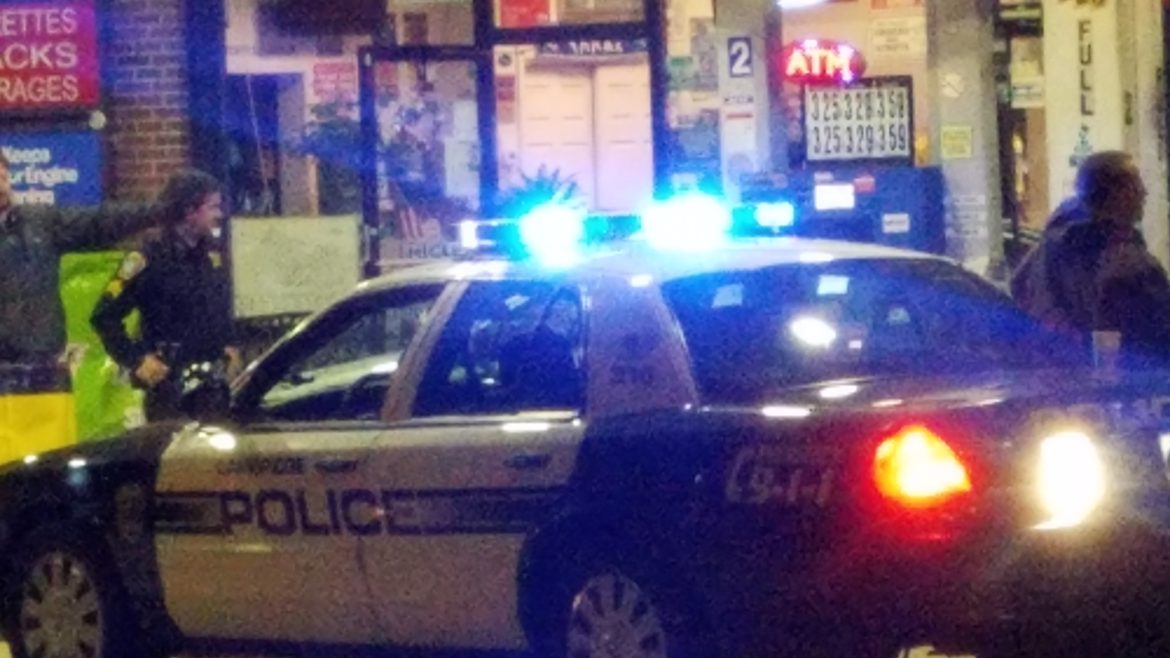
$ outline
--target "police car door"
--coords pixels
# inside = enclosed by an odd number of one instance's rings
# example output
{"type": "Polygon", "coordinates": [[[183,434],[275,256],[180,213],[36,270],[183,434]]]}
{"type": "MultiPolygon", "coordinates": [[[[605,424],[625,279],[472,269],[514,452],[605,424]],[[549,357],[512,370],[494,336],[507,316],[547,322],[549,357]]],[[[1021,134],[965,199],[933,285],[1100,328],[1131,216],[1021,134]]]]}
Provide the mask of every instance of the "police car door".
{"type": "Polygon", "coordinates": [[[405,539],[390,543],[371,538],[363,548],[375,607],[392,641],[399,644],[502,648],[523,646],[523,636],[515,618],[517,561],[525,532],[547,512],[572,471],[583,429],[579,416],[583,401],[581,297],[576,290],[538,281],[471,282],[437,339],[426,367],[404,375],[392,397],[391,415],[403,420],[378,440],[369,469],[398,473],[396,506],[388,511],[393,532],[405,539]]]}
{"type": "Polygon", "coordinates": [[[158,555],[168,610],[185,635],[198,637],[352,643],[383,641],[358,561],[359,538],[380,532],[380,504],[368,494],[369,450],[375,438],[387,430],[380,416],[392,376],[408,349],[425,331],[443,285],[420,285],[354,297],[322,315],[260,362],[236,399],[241,425],[225,432],[209,428],[181,435],[165,454],[158,485],[166,521],[158,526],[158,555]]]}

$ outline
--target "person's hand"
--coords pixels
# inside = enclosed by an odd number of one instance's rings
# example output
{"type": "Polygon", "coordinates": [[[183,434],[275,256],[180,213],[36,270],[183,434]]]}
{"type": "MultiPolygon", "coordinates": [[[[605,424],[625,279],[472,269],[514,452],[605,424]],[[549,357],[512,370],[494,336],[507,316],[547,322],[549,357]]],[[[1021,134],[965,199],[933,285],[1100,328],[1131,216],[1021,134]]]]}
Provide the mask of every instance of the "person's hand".
{"type": "Polygon", "coordinates": [[[233,346],[229,346],[224,348],[224,353],[228,361],[226,374],[229,380],[234,380],[242,371],[244,366],[240,348],[233,346]]]}
{"type": "Polygon", "coordinates": [[[137,379],[144,383],[149,387],[153,388],[166,379],[170,372],[170,368],[155,354],[147,354],[135,370],[134,374],[137,379]]]}

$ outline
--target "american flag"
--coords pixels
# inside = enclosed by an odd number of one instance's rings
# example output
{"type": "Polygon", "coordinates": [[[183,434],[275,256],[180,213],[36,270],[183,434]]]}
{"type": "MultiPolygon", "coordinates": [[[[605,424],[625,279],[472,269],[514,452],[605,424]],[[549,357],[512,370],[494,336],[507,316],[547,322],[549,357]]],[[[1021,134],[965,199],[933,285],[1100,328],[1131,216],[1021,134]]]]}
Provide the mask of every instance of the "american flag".
{"type": "Polygon", "coordinates": [[[401,239],[414,240],[420,240],[425,238],[424,227],[424,218],[412,207],[408,205],[401,205],[395,213],[395,217],[397,233],[401,239]]]}

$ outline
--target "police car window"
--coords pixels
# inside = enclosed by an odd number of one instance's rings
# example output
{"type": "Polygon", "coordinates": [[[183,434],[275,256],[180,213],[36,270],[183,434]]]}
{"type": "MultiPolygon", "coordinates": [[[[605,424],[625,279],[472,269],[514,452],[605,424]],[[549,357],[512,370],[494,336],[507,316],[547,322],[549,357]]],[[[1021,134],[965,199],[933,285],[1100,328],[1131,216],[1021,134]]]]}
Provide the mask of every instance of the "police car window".
{"type": "Polygon", "coordinates": [[[865,260],[780,266],[757,271],[716,273],[668,283],[663,288],[683,330],[696,374],[705,396],[718,400],[753,401],[774,386],[810,382],[825,378],[890,373],[929,374],[1001,367],[1027,367],[1047,365],[1028,336],[1032,328],[1028,320],[997,290],[961,268],[937,260],[865,260]]]}
{"type": "Polygon", "coordinates": [[[287,353],[275,357],[276,365],[267,378],[272,384],[260,397],[259,405],[263,417],[271,419],[305,421],[330,420],[374,420],[378,418],[392,379],[407,347],[424,324],[442,286],[425,286],[356,300],[325,315],[289,345],[287,353]]]}
{"type": "Polygon", "coordinates": [[[472,284],[449,320],[425,374],[414,407],[415,416],[510,413],[541,409],[577,409],[582,406],[583,382],[581,335],[583,318],[580,299],[576,292],[547,283],[533,282],[499,281],[472,284]]]}

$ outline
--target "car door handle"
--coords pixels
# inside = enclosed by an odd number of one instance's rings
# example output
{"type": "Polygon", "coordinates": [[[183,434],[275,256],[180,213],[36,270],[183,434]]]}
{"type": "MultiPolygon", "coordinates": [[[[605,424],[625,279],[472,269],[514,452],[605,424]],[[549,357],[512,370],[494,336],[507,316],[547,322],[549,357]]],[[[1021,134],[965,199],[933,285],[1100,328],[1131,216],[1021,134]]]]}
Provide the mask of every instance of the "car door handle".
{"type": "Polygon", "coordinates": [[[331,475],[350,473],[356,471],[358,463],[357,459],[331,458],[326,458],[316,462],[314,466],[319,473],[331,475]]]}
{"type": "Polygon", "coordinates": [[[548,466],[551,461],[551,456],[547,454],[521,454],[510,457],[505,461],[505,465],[509,468],[516,470],[535,470],[542,469],[548,466]]]}

